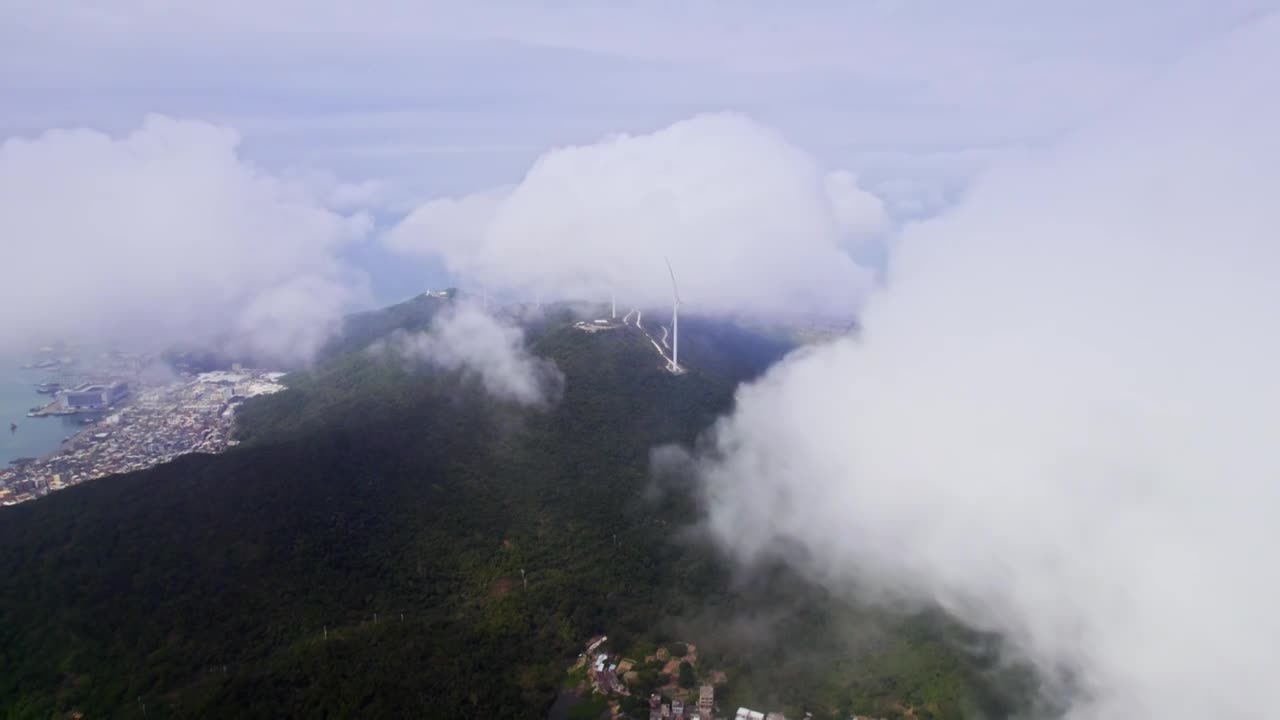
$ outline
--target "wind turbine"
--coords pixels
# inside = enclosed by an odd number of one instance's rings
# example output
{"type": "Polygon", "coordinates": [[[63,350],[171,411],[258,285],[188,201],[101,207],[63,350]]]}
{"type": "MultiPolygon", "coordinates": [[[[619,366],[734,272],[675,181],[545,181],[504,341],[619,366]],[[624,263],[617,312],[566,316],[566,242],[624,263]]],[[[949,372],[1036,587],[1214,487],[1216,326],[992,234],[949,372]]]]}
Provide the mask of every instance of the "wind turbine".
{"type": "Polygon", "coordinates": [[[668,259],[667,264],[673,287],[673,311],[672,334],[672,359],[668,369],[673,373],[680,373],[682,371],[678,363],[678,312],[681,302],[676,281],[673,270],[668,259]]]}
{"type": "Polygon", "coordinates": [[[616,297],[614,292],[611,288],[611,317],[616,320],[616,297]]]}

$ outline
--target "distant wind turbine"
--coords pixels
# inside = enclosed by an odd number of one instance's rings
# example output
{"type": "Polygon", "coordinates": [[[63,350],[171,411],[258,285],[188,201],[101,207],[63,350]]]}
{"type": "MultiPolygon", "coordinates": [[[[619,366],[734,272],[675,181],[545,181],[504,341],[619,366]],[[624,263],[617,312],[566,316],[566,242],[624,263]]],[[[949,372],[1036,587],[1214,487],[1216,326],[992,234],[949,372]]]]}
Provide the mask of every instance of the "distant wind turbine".
{"type": "Polygon", "coordinates": [[[614,292],[611,288],[611,317],[616,320],[616,297],[614,292]]]}
{"type": "Polygon", "coordinates": [[[673,287],[673,311],[672,334],[672,358],[669,369],[672,373],[678,373],[683,372],[678,363],[678,313],[681,302],[675,276],[669,260],[666,260],[673,287]]]}

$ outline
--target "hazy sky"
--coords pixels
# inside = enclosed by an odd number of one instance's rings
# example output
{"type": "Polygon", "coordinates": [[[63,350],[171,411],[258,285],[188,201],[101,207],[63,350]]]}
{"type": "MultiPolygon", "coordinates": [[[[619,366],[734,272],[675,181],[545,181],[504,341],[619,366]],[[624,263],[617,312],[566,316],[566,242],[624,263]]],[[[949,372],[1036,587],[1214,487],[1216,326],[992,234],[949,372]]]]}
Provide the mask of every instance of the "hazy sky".
{"type": "Polygon", "coordinates": [[[541,152],[556,145],[592,142],[611,132],[649,132],[699,112],[738,110],[774,127],[833,165],[848,167],[907,201],[931,205],[995,153],[1052,138],[1131,92],[1175,59],[1269,3],[1252,0],[1157,0],[1049,2],[736,2],[453,2],[377,0],[355,6],[330,0],[196,3],[5,0],[0,39],[1,135],[30,134],[51,127],[84,126],[118,132],[133,128],[148,111],[230,125],[244,135],[246,155],[271,167],[301,166],[337,172],[345,180],[395,180],[379,200],[394,205],[514,181],[541,152]]]}
{"type": "MultiPolygon", "coordinates": [[[[450,2],[379,0],[360,4],[314,1],[187,3],[0,0],[0,137],[41,143],[33,152],[57,159],[38,184],[47,194],[33,199],[11,152],[0,157],[13,184],[0,206],[22,207],[21,223],[0,221],[6,259],[26,258],[20,274],[35,276],[51,258],[113,251],[133,287],[130,306],[88,291],[61,298],[55,305],[94,304],[98,325],[184,285],[186,276],[144,272],[152,247],[180,235],[203,256],[219,232],[241,233],[227,247],[259,246],[271,269],[229,252],[226,270],[243,278],[231,290],[209,281],[208,269],[175,250],[196,275],[185,305],[218,308],[235,299],[222,317],[173,315],[173,326],[201,324],[207,336],[307,324],[295,334],[309,346],[351,302],[390,301],[461,278],[447,274],[448,258],[390,241],[404,216],[417,208],[517,189],[516,197],[551,188],[536,171],[571,145],[605,151],[619,134],[662,139],[664,129],[705,114],[731,113],[772,132],[815,167],[812,177],[843,178],[850,195],[873,194],[884,215],[845,219],[894,227],[949,207],[983,169],[1067,135],[1082,123],[1105,114],[1190,52],[1276,3],[1257,0],[978,2],[450,2]],[[170,120],[209,128],[205,138],[238,138],[218,148],[263,195],[235,194],[233,202],[259,209],[280,202],[336,216],[278,245],[268,236],[230,227],[187,229],[179,212],[138,220],[150,187],[164,187],[194,217],[227,213],[228,199],[210,200],[195,168],[176,178],[170,173],[204,146],[173,159],[133,168],[118,220],[95,204],[91,221],[40,229],[40,213],[89,218],[82,204],[102,200],[56,190],[110,185],[119,165],[78,164],[50,129],[87,128],[123,146],[170,120]],[[337,242],[336,226],[364,228],[337,242]],[[45,247],[20,253],[10,248],[37,241],[45,247]],[[142,228],[143,239],[114,246],[142,228]]],[[[844,209],[807,201],[796,221],[799,227],[824,228],[844,209]]],[[[637,197],[663,190],[666,176],[613,167],[612,177],[639,182],[637,197]]],[[[812,297],[844,299],[864,281],[836,272],[812,297]]],[[[695,261],[722,246],[708,245],[685,261],[686,275],[709,278],[711,270],[695,261]]],[[[713,177],[677,152],[677,177],[713,177]]],[[[787,191],[796,198],[822,194],[795,174],[787,191]]],[[[513,288],[528,289],[547,279],[507,278],[513,288]]],[[[729,287],[714,283],[701,294],[713,300],[729,287]]],[[[561,208],[571,207],[572,195],[550,193],[561,208]]],[[[490,237],[518,238],[509,226],[490,237]]],[[[723,237],[733,229],[723,223],[712,236],[723,237]]]]}

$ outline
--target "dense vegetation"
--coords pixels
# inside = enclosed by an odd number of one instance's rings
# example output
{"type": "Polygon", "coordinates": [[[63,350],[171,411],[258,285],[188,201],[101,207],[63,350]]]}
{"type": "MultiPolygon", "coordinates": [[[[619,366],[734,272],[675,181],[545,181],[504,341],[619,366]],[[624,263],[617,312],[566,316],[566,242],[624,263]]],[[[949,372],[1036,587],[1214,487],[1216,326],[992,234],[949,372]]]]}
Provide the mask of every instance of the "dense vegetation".
{"type": "MultiPolygon", "coordinates": [[[[344,319],[342,331],[331,339],[321,350],[321,358],[328,359],[363,350],[371,344],[397,330],[412,332],[426,329],[439,311],[449,303],[447,299],[422,294],[403,302],[386,308],[350,315],[344,319]]],[[[456,289],[444,291],[450,296],[456,296],[456,289]]]]}
{"type": "MultiPolygon", "coordinates": [[[[550,705],[583,641],[599,631],[639,648],[679,633],[729,671],[728,698],[757,699],[827,712],[918,707],[920,716],[957,717],[978,706],[998,712],[1007,701],[990,690],[987,674],[954,648],[954,628],[927,616],[903,620],[844,605],[784,574],[744,583],[683,531],[696,516],[696,497],[676,482],[654,485],[648,470],[651,447],[690,441],[731,403],[734,383],[776,359],[778,345],[741,334],[688,343],[692,373],[673,378],[638,331],[624,330],[591,335],[548,325],[537,334],[535,351],[555,360],[567,378],[563,399],[550,411],[527,410],[493,401],[464,375],[436,373],[352,349],[400,322],[371,315],[369,333],[316,368],[291,377],[292,390],[250,404],[241,416],[245,444],[221,456],[190,456],[152,470],[91,482],[0,513],[0,716],[56,718],[76,709],[91,717],[538,717],[550,705]],[[876,628],[876,640],[853,647],[832,641],[832,626],[876,628]],[[761,626],[755,638],[719,630],[748,619],[761,626]]],[[[405,312],[426,322],[434,308],[423,300],[405,312]]]]}

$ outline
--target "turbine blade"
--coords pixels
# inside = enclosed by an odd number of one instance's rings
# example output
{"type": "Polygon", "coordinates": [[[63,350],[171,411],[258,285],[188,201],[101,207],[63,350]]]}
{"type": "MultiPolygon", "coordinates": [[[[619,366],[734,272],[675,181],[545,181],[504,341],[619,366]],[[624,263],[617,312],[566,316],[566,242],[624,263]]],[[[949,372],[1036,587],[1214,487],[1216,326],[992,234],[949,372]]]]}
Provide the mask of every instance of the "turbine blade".
{"type": "Polygon", "coordinates": [[[663,258],[667,265],[672,282],[673,288],[673,293],[676,304],[680,304],[682,302],[678,292],[678,288],[672,267],[668,259],[663,258]]]}

